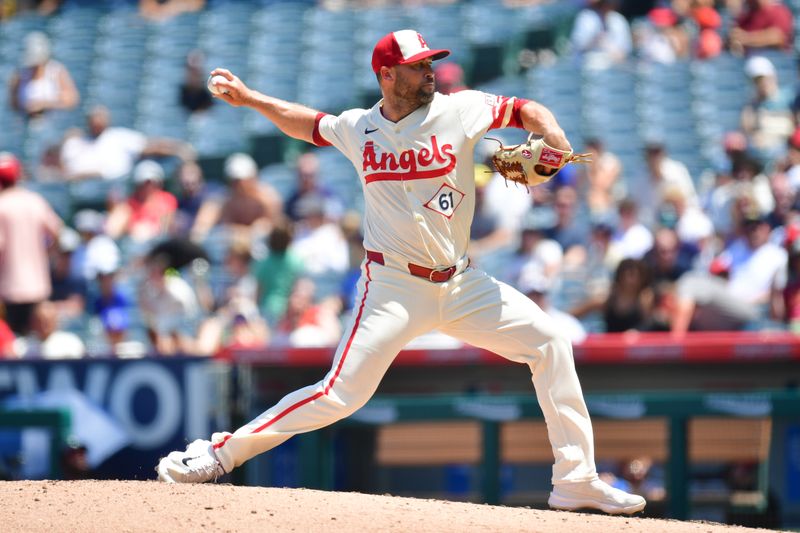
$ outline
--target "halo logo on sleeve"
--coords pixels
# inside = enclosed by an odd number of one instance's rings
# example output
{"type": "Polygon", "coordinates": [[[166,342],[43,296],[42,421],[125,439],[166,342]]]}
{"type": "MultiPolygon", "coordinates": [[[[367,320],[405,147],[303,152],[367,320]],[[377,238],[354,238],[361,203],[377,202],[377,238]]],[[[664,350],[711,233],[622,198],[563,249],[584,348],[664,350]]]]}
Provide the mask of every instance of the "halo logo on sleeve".
{"type": "Polygon", "coordinates": [[[442,215],[449,219],[461,203],[465,195],[460,191],[444,183],[432,198],[424,204],[425,207],[442,215]]]}

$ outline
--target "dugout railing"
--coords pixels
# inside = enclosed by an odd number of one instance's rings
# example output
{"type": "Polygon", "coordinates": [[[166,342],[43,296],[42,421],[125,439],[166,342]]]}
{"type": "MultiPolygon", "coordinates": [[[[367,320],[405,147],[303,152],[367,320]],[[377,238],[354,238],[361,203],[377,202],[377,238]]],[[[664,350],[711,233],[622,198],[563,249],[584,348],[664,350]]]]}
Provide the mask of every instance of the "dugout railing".
{"type": "MultiPolygon", "coordinates": [[[[656,459],[663,459],[666,469],[666,515],[676,519],[689,519],[692,502],[690,498],[690,460],[757,461],[759,465],[757,487],[743,500],[757,511],[766,503],[769,485],[768,468],[771,421],[777,418],[800,420],[800,394],[796,391],[759,391],[755,392],[683,392],[586,394],[586,400],[597,431],[596,447],[598,461],[646,452],[656,459]],[[625,424],[640,425],[638,432],[626,431],[625,424]]],[[[377,396],[349,418],[327,429],[302,436],[299,462],[305,486],[333,490],[334,441],[332,433],[348,426],[366,425],[386,434],[377,438],[378,461],[391,464],[443,464],[449,462],[467,462],[480,470],[480,501],[491,504],[501,503],[500,465],[506,462],[552,462],[541,411],[534,395],[446,395],[377,396]],[[431,429],[417,424],[436,423],[440,438],[431,440],[431,429]],[[461,443],[456,447],[449,447],[455,441],[461,443]]]]}

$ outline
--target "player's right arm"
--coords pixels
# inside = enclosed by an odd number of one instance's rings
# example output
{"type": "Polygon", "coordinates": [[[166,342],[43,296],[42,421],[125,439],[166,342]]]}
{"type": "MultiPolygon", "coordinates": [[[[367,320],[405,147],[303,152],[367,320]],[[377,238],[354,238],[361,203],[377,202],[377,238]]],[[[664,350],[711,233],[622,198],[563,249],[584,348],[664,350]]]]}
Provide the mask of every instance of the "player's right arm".
{"type": "Polygon", "coordinates": [[[285,135],[314,144],[313,134],[315,125],[319,112],[297,103],[289,102],[263,94],[246,86],[241,80],[226,69],[218,68],[211,72],[211,76],[218,75],[223,76],[228,82],[218,82],[217,87],[228,92],[213,95],[236,107],[243,106],[253,108],[276,125],[285,135]]]}

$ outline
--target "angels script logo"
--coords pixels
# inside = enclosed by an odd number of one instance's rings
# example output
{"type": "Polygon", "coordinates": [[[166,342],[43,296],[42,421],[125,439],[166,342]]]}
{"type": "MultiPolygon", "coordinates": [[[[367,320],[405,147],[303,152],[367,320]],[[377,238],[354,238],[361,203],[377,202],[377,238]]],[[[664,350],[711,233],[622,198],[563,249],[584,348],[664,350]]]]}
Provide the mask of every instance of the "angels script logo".
{"type": "Polygon", "coordinates": [[[440,145],[435,135],[431,137],[430,148],[424,147],[418,150],[409,149],[397,154],[385,152],[378,154],[373,141],[366,141],[362,156],[366,184],[375,181],[392,181],[435,178],[446,175],[455,168],[457,158],[453,152],[453,146],[449,144],[440,145]]]}

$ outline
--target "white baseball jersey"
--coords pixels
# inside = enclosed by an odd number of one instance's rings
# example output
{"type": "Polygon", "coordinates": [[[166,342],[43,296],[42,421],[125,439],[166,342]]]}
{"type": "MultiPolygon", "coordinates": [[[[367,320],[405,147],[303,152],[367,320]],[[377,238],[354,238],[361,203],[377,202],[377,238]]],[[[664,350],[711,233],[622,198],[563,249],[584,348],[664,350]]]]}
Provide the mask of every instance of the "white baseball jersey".
{"type": "Polygon", "coordinates": [[[218,432],[212,435],[214,454],[226,472],[296,434],[319,429],[354,412],[368,401],[398,352],[415,338],[434,329],[530,367],[554,453],[553,483],[589,482],[597,477],[594,461],[591,424],[575,371],[570,344],[555,322],[524,294],[464,262],[474,208],[473,146],[488,129],[520,125],[520,109],[526,101],[466,90],[449,96],[436,94],[432,102],[395,123],[383,118],[378,104],[369,110],[350,110],[337,117],[319,113],[312,136],[317,145],[334,145],[352,161],[360,176],[366,200],[364,247],[384,255],[366,254],[358,284],[357,305],[334,356],[331,369],[321,381],[293,392],[234,432],[218,432]],[[444,281],[430,280],[411,271],[412,265],[452,270],[444,281]],[[386,254],[407,262],[408,269],[382,261],[386,254]]]}
{"type": "Polygon", "coordinates": [[[473,151],[476,142],[490,129],[520,126],[519,109],[527,101],[473,91],[463,91],[450,95],[436,93],[433,101],[395,123],[388,120],[381,113],[381,101],[369,110],[359,109],[348,110],[339,116],[319,114],[314,131],[314,142],[319,145],[333,145],[349,158],[359,174],[365,194],[364,248],[403,258],[410,262],[433,268],[453,265],[466,254],[474,209],[475,193],[473,151]]]}

